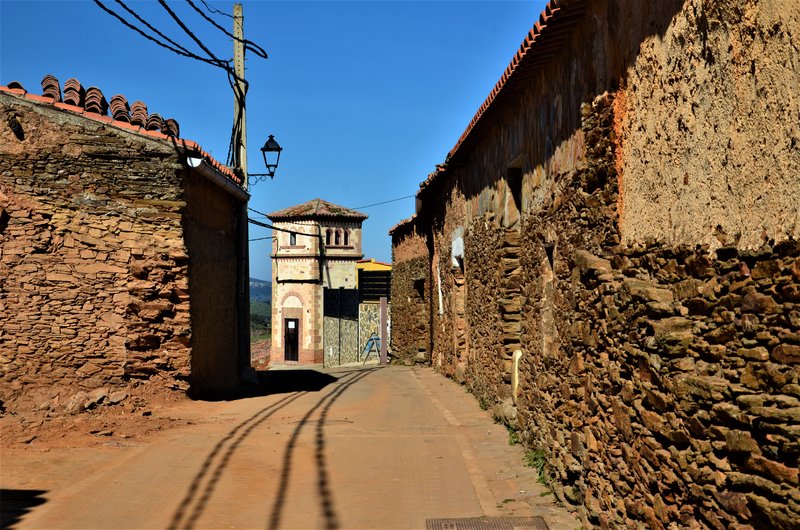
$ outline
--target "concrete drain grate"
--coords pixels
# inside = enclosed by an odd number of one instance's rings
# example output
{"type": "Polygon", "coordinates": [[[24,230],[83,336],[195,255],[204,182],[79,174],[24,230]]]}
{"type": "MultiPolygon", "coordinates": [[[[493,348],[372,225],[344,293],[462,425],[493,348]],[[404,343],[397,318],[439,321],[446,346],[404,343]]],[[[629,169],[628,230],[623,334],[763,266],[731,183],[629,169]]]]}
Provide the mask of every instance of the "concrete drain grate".
{"type": "Polygon", "coordinates": [[[548,526],[543,518],[538,516],[534,517],[487,517],[460,518],[438,518],[426,520],[426,530],[549,530],[548,526]]]}

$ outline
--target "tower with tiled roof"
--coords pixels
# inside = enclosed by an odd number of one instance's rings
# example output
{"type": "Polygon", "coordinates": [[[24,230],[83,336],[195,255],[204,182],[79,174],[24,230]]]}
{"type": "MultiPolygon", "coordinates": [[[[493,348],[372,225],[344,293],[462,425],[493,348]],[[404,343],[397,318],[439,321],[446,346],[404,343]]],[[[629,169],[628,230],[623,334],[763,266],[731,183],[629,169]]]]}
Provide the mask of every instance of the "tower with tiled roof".
{"type": "Polygon", "coordinates": [[[337,340],[341,333],[341,320],[347,320],[348,302],[342,311],[342,300],[352,296],[357,287],[356,262],[363,258],[361,242],[362,224],[368,215],[319,199],[305,202],[267,215],[275,227],[272,254],[272,337],[271,362],[310,364],[320,363],[337,364],[342,350],[341,341],[325,340],[325,315],[337,320],[337,340]]]}

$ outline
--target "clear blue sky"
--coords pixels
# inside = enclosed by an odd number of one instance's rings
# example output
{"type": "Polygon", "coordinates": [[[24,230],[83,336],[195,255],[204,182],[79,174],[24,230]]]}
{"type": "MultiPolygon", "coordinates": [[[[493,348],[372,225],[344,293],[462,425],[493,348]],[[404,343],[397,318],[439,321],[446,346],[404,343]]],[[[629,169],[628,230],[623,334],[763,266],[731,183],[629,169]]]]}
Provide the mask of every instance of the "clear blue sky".
{"type": "MultiPolygon", "coordinates": [[[[265,61],[250,53],[247,59],[249,172],[264,172],[259,150],[268,134],[274,134],[284,149],[276,177],[251,187],[251,208],[267,213],[318,197],[349,207],[359,207],[415,193],[420,183],[446,156],[504,70],[544,6],[544,0],[516,1],[244,1],[245,36],[264,47],[271,56],[265,61]]],[[[220,161],[226,160],[233,110],[233,96],[223,71],[176,55],[141,38],[88,1],[30,1],[0,0],[0,85],[16,80],[32,93],[41,94],[41,77],[52,73],[62,82],[74,76],[85,86],[98,86],[108,98],[117,93],[147,103],[150,111],[178,120],[182,137],[196,141],[220,161]]],[[[364,255],[383,261],[392,260],[388,229],[414,212],[414,198],[361,210],[370,216],[364,223],[364,255]]],[[[197,16],[182,0],[168,2],[191,28],[220,58],[232,58],[232,40],[197,16]]],[[[173,39],[194,50],[188,39],[155,1],[130,1],[128,5],[173,39]]],[[[251,242],[251,276],[270,279],[269,240],[251,242]]],[[[207,0],[208,5],[232,14],[233,2],[207,0]]],[[[270,236],[269,230],[251,225],[250,239],[270,236]]],[[[230,18],[214,15],[225,28],[232,25],[230,18]]],[[[124,13],[115,0],[104,0],[106,5],[124,13]]]]}

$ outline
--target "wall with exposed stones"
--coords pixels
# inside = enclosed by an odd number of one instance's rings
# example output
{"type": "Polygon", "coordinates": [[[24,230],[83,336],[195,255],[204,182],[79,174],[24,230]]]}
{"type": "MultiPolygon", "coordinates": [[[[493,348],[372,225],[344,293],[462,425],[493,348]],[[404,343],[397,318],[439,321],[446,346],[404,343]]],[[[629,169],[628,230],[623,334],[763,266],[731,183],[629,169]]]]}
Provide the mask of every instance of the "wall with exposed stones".
{"type": "MultiPolygon", "coordinates": [[[[210,380],[202,376],[192,381],[192,306],[190,276],[192,267],[184,232],[187,206],[184,188],[187,177],[172,144],[124,131],[83,117],[0,93],[0,210],[0,361],[2,365],[0,399],[7,403],[24,402],[25,395],[47,386],[64,392],[147,382],[162,388],[187,389],[191,381],[202,394],[210,380]],[[4,125],[13,117],[22,126],[21,138],[4,125]]],[[[236,366],[236,340],[222,350],[207,354],[217,356],[229,351],[236,366]]],[[[219,292],[206,297],[228,310],[219,292]]],[[[217,368],[229,361],[207,358],[217,368]]],[[[194,248],[208,245],[195,238],[194,248]]],[[[223,377],[222,384],[236,383],[223,377]]]]}
{"type": "Polygon", "coordinates": [[[390,316],[392,322],[399,322],[400,326],[392,326],[390,349],[394,358],[399,362],[411,364],[430,360],[430,340],[431,280],[428,252],[424,236],[416,232],[416,226],[411,225],[410,230],[395,230],[392,234],[392,268],[390,316]]]}
{"type": "MultiPolygon", "coordinates": [[[[798,109],[800,94],[795,42],[800,31],[800,8],[793,2],[609,1],[563,2],[572,8],[565,29],[551,37],[548,55],[523,72],[525,82],[497,96],[490,111],[421,187],[417,219],[398,227],[392,240],[396,252],[406,244],[398,235],[414,230],[422,238],[416,263],[428,261],[431,286],[426,309],[432,337],[432,364],[443,373],[463,381],[477,398],[521,431],[527,445],[547,458],[545,473],[559,499],[579,510],[582,521],[589,527],[790,528],[800,519],[797,428],[800,424],[798,275],[800,212],[798,109]],[[456,234],[464,234],[463,264],[452,260],[456,234]]],[[[420,327],[415,318],[398,307],[409,288],[396,255],[393,283],[393,332],[397,341],[420,327]]]]}

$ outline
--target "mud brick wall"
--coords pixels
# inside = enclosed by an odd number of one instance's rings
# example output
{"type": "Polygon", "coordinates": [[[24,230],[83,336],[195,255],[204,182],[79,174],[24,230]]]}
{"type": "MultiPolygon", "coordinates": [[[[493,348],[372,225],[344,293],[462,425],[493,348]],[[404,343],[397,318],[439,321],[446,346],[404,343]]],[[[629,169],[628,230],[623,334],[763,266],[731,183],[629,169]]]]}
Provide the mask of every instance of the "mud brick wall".
{"type": "Polygon", "coordinates": [[[747,252],[724,246],[713,256],[707,247],[690,248],[648,244],[629,247],[616,245],[617,181],[613,166],[611,98],[599,98],[592,107],[585,106],[584,131],[588,140],[586,164],[547,213],[529,217],[525,225],[523,270],[527,287],[519,412],[528,443],[546,453],[551,484],[561,500],[578,506],[584,524],[611,528],[632,527],[639,522],[651,528],[682,527],[728,528],[735,524],[761,528],[792,528],[800,516],[798,477],[800,402],[800,343],[798,302],[800,298],[800,245],[791,240],[747,252]]]}
{"type": "Polygon", "coordinates": [[[0,399],[7,403],[24,401],[24,395],[45,386],[63,393],[109,385],[124,385],[143,380],[165,388],[187,389],[189,381],[192,343],[189,291],[189,262],[182,224],[187,209],[183,188],[186,176],[172,145],[56,110],[0,94],[0,246],[0,399]],[[21,126],[25,136],[19,139],[5,124],[12,116],[21,126]]]}
{"type": "Polygon", "coordinates": [[[392,264],[390,318],[391,322],[400,324],[391,326],[390,349],[394,358],[403,363],[425,362],[430,360],[430,327],[431,295],[432,284],[430,276],[430,267],[425,237],[412,225],[409,231],[401,227],[392,234],[392,264]]]}

